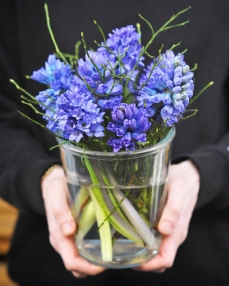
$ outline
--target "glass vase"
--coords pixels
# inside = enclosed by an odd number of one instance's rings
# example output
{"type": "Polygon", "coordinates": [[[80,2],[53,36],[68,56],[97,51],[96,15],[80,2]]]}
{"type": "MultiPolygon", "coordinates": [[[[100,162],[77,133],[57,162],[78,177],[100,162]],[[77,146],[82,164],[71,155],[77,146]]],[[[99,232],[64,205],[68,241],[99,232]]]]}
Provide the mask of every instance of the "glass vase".
{"type": "MultiPolygon", "coordinates": [[[[68,143],[64,144],[60,147],[62,160],[69,188],[69,201],[73,215],[77,225],[77,230],[75,236],[75,241],[78,249],[81,256],[92,263],[109,268],[124,268],[135,267],[153,258],[158,252],[161,240],[161,236],[157,228],[158,223],[166,200],[166,182],[170,160],[171,143],[175,135],[175,130],[173,127],[164,139],[152,147],[143,148],[132,152],[124,151],[116,153],[108,152],[87,151],[68,143]]],[[[60,144],[64,143],[59,139],[57,139],[60,144]]]]}

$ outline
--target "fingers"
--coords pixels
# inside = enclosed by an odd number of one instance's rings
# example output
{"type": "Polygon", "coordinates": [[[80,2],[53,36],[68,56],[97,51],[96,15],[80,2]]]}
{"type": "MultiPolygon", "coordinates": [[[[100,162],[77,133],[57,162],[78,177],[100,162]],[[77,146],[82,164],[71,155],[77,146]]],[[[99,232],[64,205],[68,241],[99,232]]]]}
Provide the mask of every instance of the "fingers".
{"type": "MultiPolygon", "coordinates": [[[[168,186],[168,198],[161,218],[159,223],[158,228],[161,233],[165,235],[171,235],[178,221],[181,216],[185,219],[187,217],[189,221],[197,199],[197,195],[199,190],[199,175],[197,170],[193,164],[189,161],[185,161],[177,165],[170,166],[168,186]]],[[[187,218],[186,223],[187,225],[187,218]]]]}
{"type": "MultiPolygon", "coordinates": [[[[53,247],[60,253],[61,248],[62,244],[65,241],[65,237],[73,236],[76,230],[76,225],[71,213],[68,203],[67,196],[67,192],[68,192],[66,183],[64,178],[63,180],[58,179],[53,181],[46,187],[44,197],[45,206],[48,223],[50,235],[50,242],[53,247]]],[[[75,250],[72,246],[71,249],[75,254],[75,250]]]]}
{"type": "Polygon", "coordinates": [[[170,184],[168,193],[169,192],[167,201],[165,206],[159,223],[158,228],[161,234],[166,235],[171,235],[173,231],[180,216],[182,211],[185,198],[184,190],[183,190],[181,186],[174,184],[170,184]]]}
{"type": "Polygon", "coordinates": [[[56,222],[62,234],[65,236],[73,235],[75,233],[76,229],[76,225],[69,207],[67,196],[67,191],[68,193],[67,187],[65,182],[61,181],[60,182],[56,182],[52,184],[52,190],[53,191],[49,192],[49,196],[47,200],[46,201],[46,207],[51,215],[53,220],[56,222]]]}
{"type": "Polygon", "coordinates": [[[94,265],[93,265],[81,257],[79,255],[78,250],[75,244],[74,237],[76,229],[76,224],[73,217],[69,206],[68,197],[68,189],[63,170],[60,168],[58,168],[49,173],[47,177],[42,181],[42,193],[44,200],[50,236],[50,242],[53,247],[60,255],[62,259],[66,269],[72,272],[75,277],[82,278],[86,277],[88,275],[95,275],[105,270],[104,268],[94,265]]]}
{"type": "Polygon", "coordinates": [[[137,270],[146,271],[151,271],[159,273],[161,273],[165,271],[165,269],[170,268],[173,264],[175,257],[177,251],[178,245],[175,232],[173,235],[163,237],[160,248],[159,253],[151,260],[141,265],[137,268],[137,270]]]}
{"type": "Polygon", "coordinates": [[[61,256],[64,263],[66,269],[70,271],[74,271],[85,274],[90,275],[96,275],[104,271],[105,269],[101,267],[94,265],[90,263],[80,256],[79,255],[73,239],[71,238],[67,238],[62,241],[59,246],[59,253],[61,256]]]}
{"type": "Polygon", "coordinates": [[[187,236],[189,225],[193,210],[195,206],[199,189],[199,175],[198,171],[190,161],[186,161],[170,167],[169,177],[167,189],[168,194],[167,201],[157,228],[163,236],[159,251],[159,252],[153,259],[137,268],[137,270],[146,271],[152,271],[161,273],[173,265],[178,248],[187,236]]]}

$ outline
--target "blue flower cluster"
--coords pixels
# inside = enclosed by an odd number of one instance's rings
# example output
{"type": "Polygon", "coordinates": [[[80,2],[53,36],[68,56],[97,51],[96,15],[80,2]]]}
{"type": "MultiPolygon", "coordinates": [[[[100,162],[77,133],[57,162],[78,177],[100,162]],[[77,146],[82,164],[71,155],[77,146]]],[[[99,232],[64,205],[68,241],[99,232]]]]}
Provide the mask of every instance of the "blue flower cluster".
{"type": "Polygon", "coordinates": [[[113,79],[111,72],[115,64],[114,60],[110,57],[99,52],[88,51],[89,57],[86,54],[86,60],[80,59],[78,62],[78,75],[82,78],[86,85],[93,94],[103,96],[109,94],[110,96],[122,94],[122,85],[113,79]]]}
{"type": "Polygon", "coordinates": [[[84,135],[91,137],[93,136],[98,137],[104,137],[104,132],[103,134],[104,127],[100,124],[103,122],[103,118],[104,112],[100,112],[97,104],[93,103],[93,98],[90,93],[85,93],[81,91],[80,87],[76,87],[73,89],[65,92],[61,94],[57,100],[57,111],[55,117],[58,123],[58,130],[61,130],[64,138],[74,141],[78,143],[84,135]]]}
{"type": "Polygon", "coordinates": [[[150,128],[151,124],[148,120],[143,109],[137,108],[135,104],[130,104],[122,103],[112,109],[111,115],[114,122],[109,122],[107,129],[115,134],[117,138],[113,138],[113,137],[109,139],[108,144],[113,147],[113,152],[117,152],[124,147],[127,150],[135,150],[135,142],[146,142],[146,131],[150,128]]]}
{"type": "Polygon", "coordinates": [[[34,80],[49,86],[49,88],[44,91],[41,91],[35,98],[39,103],[41,107],[45,112],[44,118],[48,122],[46,127],[52,132],[56,133],[57,122],[53,121],[53,117],[56,112],[56,102],[58,97],[60,93],[69,89],[73,77],[72,72],[70,65],[66,64],[62,62],[58,59],[56,59],[55,55],[50,55],[46,63],[45,64],[45,68],[43,67],[37,71],[34,71],[31,77],[34,80]]]}
{"type": "Polygon", "coordinates": [[[140,43],[140,35],[131,24],[122,28],[113,30],[106,41],[100,45],[96,51],[86,51],[85,59],[79,59],[74,68],[58,59],[54,55],[50,55],[44,67],[32,73],[31,78],[48,86],[46,90],[40,92],[35,98],[44,111],[44,117],[47,121],[47,128],[52,132],[77,143],[81,142],[88,144],[88,137],[103,137],[107,145],[107,149],[112,148],[114,153],[123,150],[134,150],[141,144],[149,141],[150,131],[155,124],[160,124],[169,127],[180,120],[189,103],[194,88],[193,75],[182,54],[175,55],[171,50],[154,60],[145,70],[143,60],[144,49],[140,43]],[[139,82],[137,83],[138,75],[142,71],[139,82]]]}
{"type": "Polygon", "coordinates": [[[143,62],[144,58],[141,54],[142,50],[142,46],[139,42],[140,36],[132,25],[128,25],[128,26],[113,30],[113,33],[110,33],[108,38],[105,43],[102,44],[103,47],[99,48],[100,51],[103,51],[108,54],[111,53],[115,56],[116,61],[120,59],[119,71],[121,75],[127,72],[128,76],[132,72],[135,65],[140,66],[144,66],[143,62]]]}
{"type": "Polygon", "coordinates": [[[193,72],[191,72],[189,67],[183,60],[184,56],[180,54],[176,55],[172,51],[168,51],[155,61],[150,64],[140,79],[139,94],[137,98],[139,107],[145,107],[149,116],[159,111],[162,118],[165,122],[167,126],[171,126],[182,118],[182,113],[185,111],[190,99],[193,95],[194,86],[193,79],[193,72]],[[156,108],[156,106],[160,106],[162,108],[156,108]]]}
{"type": "Polygon", "coordinates": [[[45,68],[42,67],[39,71],[34,71],[31,77],[32,79],[44,84],[50,85],[50,86],[54,91],[61,90],[65,90],[69,87],[71,79],[71,75],[72,73],[70,65],[66,64],[65,64],[58,59],[56,59],[55,55],[49,55],[48,60],[45,64],[45,68]]]}

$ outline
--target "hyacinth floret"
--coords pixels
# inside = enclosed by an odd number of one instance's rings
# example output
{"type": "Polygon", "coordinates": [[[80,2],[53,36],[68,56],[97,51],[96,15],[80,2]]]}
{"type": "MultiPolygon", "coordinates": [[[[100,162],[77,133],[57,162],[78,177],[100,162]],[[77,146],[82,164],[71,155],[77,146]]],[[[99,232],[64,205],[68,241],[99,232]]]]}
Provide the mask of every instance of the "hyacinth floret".
{"type": "Polygon", "coordinates": [[[35,97],[36,99],[39,103],[42,109],[45,110],[47,109],[54,110],[56,109],[56,105],[57,95],[56,96],[53,89],[47,89],[44,91],[39,92],[39,94],[35,97]]]}
{"type": "Polygon", "coordinates": [[[135,104],[130,104],[122,103],[119,106],[115,106],[112,111],[111,114],[113,121],[109,123],[107,128],[110,132],[115,133],[115,136],[108,140],[108,144],[113,147],[113,152],[117,152],[124,147],[126,150],[135,150],[135,145],[138,141],[139,143],[146,142],[147,138],[146,137],[146,131],[150,128],[151,124],[148,119],[145,115],[145,110],[141,108],[137,108],[135,104]]]}
{"type": "Polygon", "coordinates": [[[58,59],[57,60],[55,55],[49,55],[47,62],[45,64],[45,68],[43,67],[37,71],[34,71],[31,77],[34,80],[47,85],[51,88],[56,92],[58,92],[64,90],[64,91],[68,89],[71,83],[72,76],[72,73],[70,65],[64,63],[58,59]]]}
{"type": "Polygon", "coordinates": [[[139,107],[153,108],[157,104],[161,104],[160,114],[167,126],[171,126],[182,118],[182,114],[185,110],[188,104],[190,99],[193,95],[194,86],[193,79],[193,72],[191,72],[189,67],[184,61],[184,56],[180,54],[175,55],[172,51],[168,51],[156,60],[159,62],[156,66],[154,61],[149,65],[140,79],[139,95],[137,98],[139,107]]]}
{"type": "Polygon", "coordinates": [[[64,138],[74,141],[78,143],[82,138],[85,134],[89,137],[104,137],[104,128],[102,125],[104,112],[100,112],[100,109],[97,104],[94,103],[94,99],[90,93],[85,93],[81,91],[79,87],[75,87],[74,89],[63,92],[57,100],[57,110],[55,118],[58,123],[58,130],[61,130],[64,138]]]}
{"type": "Polygon", "coordinates": [[[78,62],[78,68],[77,70],[79,75],[88,88],[95,94],[102,96],[108,95],[112,96],[117,95],[121,95],[123,90],[122,86],[119,81],[112,78],[112,67],[115,65],[113,57],[107,57],[104,53],[100,52],[96,52],[88,51],[89,57],[86,54],[85,61],[81,58],[78,62]]]}
{"type": "Polygon", "coordinates": [[[46,126],[50,131],[55,133],[57,125],[55,121],[54,119],[53,121],[53,116],[55,115],[56,111],[56,105],[57,95],[56,95],[54,90],[52,89],[46,89],[45,91],[41,91],[35,98],[39,104],[43,111],[44,109],[45,113],[43,117],[47,122],[48,122],[46,126]]]}
{"type": "MultiPolygon", "coordinates": [[[[136,31],[133,25],[128,25],[119,29],[117,28],[107,35],[109,36],[104,44],[103,42],[101,47],[99,49],[99,51],[104,51],[107,53],[111,53],[115,55],[116,61],[121,59],[121,63],[119,67],[119,73],[122,74],[126,73],[126,74],[130,75],[132,70],[136,66],[144,66],[143,62],[144,58],[141,54],[142,50],[142,46],[139,42],[140,36],[136,31]]],[[[135,75],[136,77],[136,72],[135,75]]]]}
{"type": "Polygon", "coordinates": [[[123,98],[122,96],[115,96],[111,97],[111,95],[109,99],[100,99],[97,103],[101,108],[103,110],[112,110],[115,106],[119,106],[123,98]]]}

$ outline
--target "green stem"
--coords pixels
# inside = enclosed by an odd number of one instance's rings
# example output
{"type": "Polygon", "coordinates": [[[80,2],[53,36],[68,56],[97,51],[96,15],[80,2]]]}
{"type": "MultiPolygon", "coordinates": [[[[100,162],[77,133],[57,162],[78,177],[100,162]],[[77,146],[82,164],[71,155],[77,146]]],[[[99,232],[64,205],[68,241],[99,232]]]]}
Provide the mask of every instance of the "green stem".
{"type": "Polygon", "coordinates": [[[96,216],[95,211],[94,204],[95,203],[90,200],[91,201],[87,203],[77,221],[77,227],[76,242],[79,243],[85,236],[94,224],[96,220],[96,216]]]}
{"type": "Polygon", "coordinates": [[[110,225],[108,221],[105,221],[106,215],[100,205],[94,193],[95,190],[93,188],[89,187],[88,189],[94,206],[96,218],[98,226],[103,223],[103,227],[101,227],[99,228],[99,232],[101,244],[101,250],[102,260],[105,261],[112,261],[112,255],[113,257],[112,250],[112,238],[111,234],[110,225]]]}
{"type": "MultiPolygon", "coordinates": [[[[121,207],[124,213],[142,239],[146,244],[149,249],[153,249],[155,245],[155,239],[154,235],[151,231],[148,226],[133,206],[130,202],[125,196],[119,189],[113,189],[113,194],[117,202],[120,203],[120,207],[121,207]]],[[[115,180],[111,174],[110,170],[109,172],[109,166],[105,169],[107,170],[108,178],[110,182],[113,186],[117,185],[115,180]]]]}
{"type": "Polygon", "coordinates": [[[84,203],[88,197],[89,196],[89,192],[86,186],[82,186],[84,187],[81,187],[79,191],[75,200],[74,207],[75,213],[75,217],[78,217],[83,204],[84,204],[84,203]]]}
{"type": "MultiPolygon", "coordinates": [[[[109,199],[109,197],[106,190],[96,187],[90,188],[100,205],[106,215],[106,216],[103,221],[99,227],[100,228],[102,228],[104,222],[109,221],[116,230],[121,234],[129,239],[133,241],[138,245],[140,246],[144,246],[142,240],[136,232],[134,231],[132,226],[121,218],[117,211],[113,211],[116,209],[115,208],[109,199]]],[[[89,159],[85,156],[84,159],[85,164],[88,171],[92,180],[93,185],[98,186],[100,185],[100,183],[91,164],[89,159]]]]}
{"type": "Polygon", "coordinates": [[[123,194],[120,190],[114,188],[113,193],[118,202],[122,201],[121,207],[128,218],[138,233],[144,241],[149,249],[153,249],[155,245],[155,238],[153,234],[145,223],[141,216],[140,216],[136,210],[127,198],[125,198],[123,194]]]}

